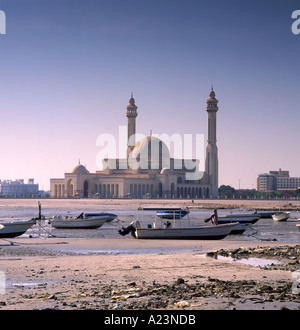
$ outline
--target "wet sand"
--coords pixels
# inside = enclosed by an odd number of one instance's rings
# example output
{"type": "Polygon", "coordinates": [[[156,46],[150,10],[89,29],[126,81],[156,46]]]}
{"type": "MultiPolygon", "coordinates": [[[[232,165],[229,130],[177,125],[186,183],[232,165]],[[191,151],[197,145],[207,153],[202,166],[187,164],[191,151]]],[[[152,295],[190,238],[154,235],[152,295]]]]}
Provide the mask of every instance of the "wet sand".
{"type": "MultiPolygon", "coordinates": [[[[0,295],[0,305],[2,310],[29,309],[97,309],[120,310],[157,309],[175,310],[180,309],[278,309],[284,308],[297,309],[300,305],[300,294],[292,294],[292,287],[297,278],[292,276],[299,267],[298,256],[290,260],[288,255],[280,258],[282,265],[268,269],[231,261],[227,261],[203,256],[206,252],[220,250],[235,250],[240,248],[240,242],[230,241],[165,241],[90,239],[14,239],[15,246],[0,245],[0,269],[5,275],[5,292],[0,295]],[[166,252],[157,252],[158,248],[166,252]],[[133,254],[127,254],[130,249],[133,254]]],[[[276,242],[243,242],[243,248],[274,247],[283,246],[276,242]]],[[[279,259],[273,255],[272,259],[279,259]]]]}
{"type": "MultiPolygon", "coordinates": [[[[280,309],[284,308],[298,309],[300,305],[300,295],[296,285],[300,279],[299,267],[300,251],[297,245],[279,242],[246,241],[217,241],[155,240],[80,238],[15,238],[12,246],[8,241],[0,240],[0,310],[57,309],[61,310],[72,309],[130,310],[161,309],[170,310],[193,309],[280,309]],[[240,251],[248,257],[253,256],[281,261],[281,265],[273,265],[268,268],[255,266],[228,260],[205,257],[206,252],[225,251],[232,255],[233,251],[240,251]],[[273,250],[272,256],[263,252],[273,250]],[[295,248],[289,251],[288,246],[295,248]]],[[[43,207],[68,208],[90,208],[102,206],[113,211],[121,207],[133,209],[141,205],[141,201],[57,200],[46,200],[41,202],[43,207]]],[[[258,209],[289,206],[294,207],[300,206],[300,202],[277,201],[270,204],[262,201],[239,201],[235,204],[242,208],[259,207],[258,209]]],[[[36,205],[36,200],[27,201],[13,200],[10,205],[21,207],[36,205]]],[[[205,208],[209,203],[213,208],[220,202],[224,207],[233,206],[233,201],[205,201],[205,208]]],[[[157,205],[166,205],[166,201],[146,202],[142,206],[157,205]]],[[[183,206],[181,202],[169,201],[177,205],[183,206]]],[[[6,199],[0,203],[9,203],[6,199]]]]}

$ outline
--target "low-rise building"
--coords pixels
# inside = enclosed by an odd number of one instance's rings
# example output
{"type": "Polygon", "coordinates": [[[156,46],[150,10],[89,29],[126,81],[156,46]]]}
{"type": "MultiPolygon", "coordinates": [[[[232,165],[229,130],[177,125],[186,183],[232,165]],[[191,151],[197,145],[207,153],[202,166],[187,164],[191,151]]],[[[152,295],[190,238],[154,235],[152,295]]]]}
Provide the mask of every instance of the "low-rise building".
{"type": "Polygon", "coordinates": [[[293,190],[297,190],[300,186],[300,177],[290,177],[289,172],[290,171],[282,171],[280,168],[279,171],[269,171],[269,173],[267,173],[259,174],[256,181],[258,191],[272,191],[293,190]]]}
{"type": "Polygon", "coordinates": [[[34,183],[34,179],[32,178],[28,180],[28,183],[24,183],[24,179],[12,180],[8,180],[0,181],[0,195],[6,197],[33,197],[38,196],[39,192],[39,185],[34,183]]]}

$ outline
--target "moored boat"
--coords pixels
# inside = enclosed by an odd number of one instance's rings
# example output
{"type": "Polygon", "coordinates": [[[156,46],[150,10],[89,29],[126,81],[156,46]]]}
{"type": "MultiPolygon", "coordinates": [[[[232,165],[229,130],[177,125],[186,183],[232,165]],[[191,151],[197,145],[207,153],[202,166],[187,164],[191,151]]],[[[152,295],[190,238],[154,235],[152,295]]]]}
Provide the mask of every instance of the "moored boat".
{"type": "Polygon", "coordinates": [[[272,216],[272,217],[274,221],[287,221],[285,220],[289,219],[290,215],[290,212],[278,212],[276,213],[272,216]]]}
{"type": "Polygon", "coordinates": [[[179,208],[173,208],[169,209],[160,209],[156,211],[157,216],[163,219],[180,219],[189,214],[189,210],[187,210],[179,208]]]}
{"type": "Polygon", "coordinates": [[[64,217],[60,216],[55,216],[49,221],[51,225],[55,228],[60,229],[95,229],[101,227],[106,221],[110,219],[110,215],[107,215],[104,213],[100,215],[96,216],[87,216],[83,213],[80,214],[80,215],[76,217],[68,216],[64,217]]]}
{"type": "Polygon", "coordinates": [[[167,222],[163,228],[158,227],[150,228],[142,228],[139,221],[133,221],[127,228],[122,227],[120,231],[119,229],[119,234],[123,236],[130,233],[134,238],[139,239],[174,239],[197,240],[218,240],[226,237],[238,224],[234,223],[221,225],[212,225],[193,227],[184,227],[180,228],[172,227],[170,222],[167,222]]]}
{"type": "Polygon", "coordinates": [[[20,221],[8,222],[2,223],[3,228],[1,228],[0,233],[0,238],[14,238],[22,235],[23,234],[34,225],[36,224],[36,220],[32,219],[33,220],[24,221],[20,221]]]}
{"type": "Polygon", "coordinates": [[[259,216],[255,214],[247,215],[240,215],[236,214],[234,215],[230,214],[232,215],[227,215],[223,217],[218,217],[218,223],[224,224],[226,223],[237,222],[245,224],[243,223],[249,223],[253,224],[257,222],[260,218],[259,216]]]}
{"type": "Polygon", "coordinates": [[[264,211],[260,212],[256,212],[258,213],[256,214],[260,216],[260,218],[272,218],[272,216],[277,212],[273,212],[264,211]]]}
{"type": "Polygon", "coordinates": [[[105,212],[102,212],[98,213],[85,213],[85,216],[88,217],[102,216],[103,215],[107,216],[107,218],[106,222],[110,222],[114,220],[117,216],[116,214],[105,212]]]}

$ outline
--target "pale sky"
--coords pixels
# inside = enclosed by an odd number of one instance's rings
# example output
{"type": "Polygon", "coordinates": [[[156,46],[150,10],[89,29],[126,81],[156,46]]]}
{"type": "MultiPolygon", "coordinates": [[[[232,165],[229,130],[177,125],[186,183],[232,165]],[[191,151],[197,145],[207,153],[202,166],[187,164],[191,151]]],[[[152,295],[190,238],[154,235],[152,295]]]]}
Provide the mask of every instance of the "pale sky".
{"type": "Polygon", "coordinates": [[[1,78],[0,82],[1,126],[1,150],[0,179],[35,178],[41,189],[50,189],[50,178],[61,178],[80,161],[91,172],[98,170],[96,161],[99,148],[95,145],[99,134],[112,134],[118,138],[119,125],[127,125],[126,108],[132,91],[138,107],[137,132],[146,135],[152,130],[153,134],[206,134],[207,127],[206,102],[212,83],[219,103],[217,118],[217,143],[219,151],[219,184],[229,184],[238,189],[240,179],[241,188],[254,188],[257,174],[271,170],[290,170],[291,176],[300,176],[300,155],[298,142],[300,115],[299,67],[300,35],[292,34],[292,12],[300,8],[299,1],[292,0],[95,0],[0,0],[0,9],[6,13],[6,34],[0,35],[1,78]]]}

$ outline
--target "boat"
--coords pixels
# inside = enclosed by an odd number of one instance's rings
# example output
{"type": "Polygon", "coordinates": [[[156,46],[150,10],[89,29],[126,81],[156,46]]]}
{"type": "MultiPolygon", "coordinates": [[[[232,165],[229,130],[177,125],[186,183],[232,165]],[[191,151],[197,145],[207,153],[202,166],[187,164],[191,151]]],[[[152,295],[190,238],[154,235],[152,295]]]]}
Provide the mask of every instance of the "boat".
{"type": "Polygon", "coordinates": [[[20,221],[8,222],[2,223],[3,228],[1,228],[0,233],[0,238],[14,238],[23,234],[34,225],[36,224],[36,220],[35,219],[31,219],[31,220],[24,221],[20,221]]]}
{"type": "Polygon", "coordinates": [[[171,208],[164,208],[147,207],[143,208],[139,208],[139,210],[148,211],[156,211],[156,214],[159,218],[164,219],[180,219],[190,213],[189,209],[187,208],[185,209],[179,208],[174,207],[176,208],[169,207],[171,208]]]}
{"type": "Polygon", "coordinates": [[[243,234],[249,227],[259,219],[259,216],[250,214],[242,214],[228,215],[223,217],[219,217],[217,213],[217,210],[214,210],[214,212],[209,218],[205,219],[205,223],[206,222],[212,221],[215,225],[222,225],[231,223],[235,223],[236,227],[229,233],[232,235],[243,234]]]}
{"type": "Polygon", "coordinates": [[[106,222],[110,222],[114,220],[117,216],[116,214],[104,212],[99,212],[101,213],[85,213],[86,218],[87,217],[91,217],[100,216],[104,215],[108,217],[106,221],[106,222]]]}
{"type": "Polygon", "coordinates": [[[300,224],[295,225],[298,227],[298,228],[300,232],[300,224]]]}
{"type": "Polygon", "coordinates": [[[262,218],[272,218],[272,216],[277,212],[271,212],[266,211],[262,212],[257,212],[257,215],[261,216],[259,217],[262,218]]]}
{"type": "Polygon", "coordinates": [[[206,225],[195,227],[181,227],[183,228],[172,227],[171,222],[167,221],[164,225],[164,227],[158,227],[155,225],[152,229],[151,225],[148,225],[148,228],[142,228],[138,220],[131,222],[129,226],[118,231],[120,235],[124,236],[130,233],[134,238],[139,239],[175,239],[198,240],[216,240],[225,238],[238,224],[237,223],[233,223],[221,225],[206,225]]]}
{"type": "Polygon", "coordinates": [[[49,222],[54,228],[61,229],[95,229],[101,227],[106,221],[110,219],[111,216],[104,213],[99,214],[101,215],[93,216],[86,216],[85,213],[81,213],[80,215],[76,217],[68,216],[62,217],[64,216],[54,216],[49,222]]]}
{"type": "Polygon", "coordinates": [[[260,218],[259,215],[253,214],[245,215],[233,214],[229,215],[227,215],[223,217],[218,217],[218,223],[223,224],[233,222],[238,222],[242,224],[249,223],[253,224],[257,222],[260,218]]]}
{"type": "Polygon", "coordinates": [[[272,216],[272,217],[274,221],[286,221],[290,216],[290,212],[278,212],[276,213],[272,216]]]}
{"type": "Polygon", "coordinates": [[[190,213],[189,210],[185,210],[180,208],[170,208],[168,209],[161,209],[157,210],[156,215],[161,218],[164,219],[180,219],[190,213]]]}
{"type": "Polygon", "coordinates": [[[0,230],[4,228],[4,226],[0,224],[0,230]]]}

